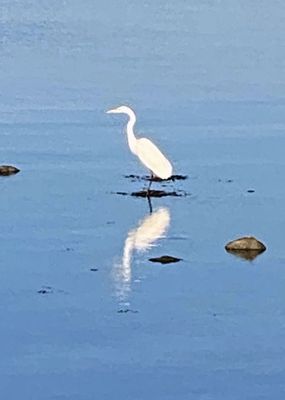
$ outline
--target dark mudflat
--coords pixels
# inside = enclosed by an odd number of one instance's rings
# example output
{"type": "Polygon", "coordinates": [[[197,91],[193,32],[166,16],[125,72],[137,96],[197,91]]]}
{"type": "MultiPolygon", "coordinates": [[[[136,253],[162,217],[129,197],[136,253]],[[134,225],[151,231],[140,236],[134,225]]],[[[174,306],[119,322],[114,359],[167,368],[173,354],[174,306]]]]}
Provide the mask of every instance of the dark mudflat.
{"type": "Polygon", "coordinates": [[[8,176],[16,174],[21,171],[17,167],[6,165],[1,165],[0,168],[0,176],[8,176]]]}
{"type": "Polygon", "coordinates": [[[161,190],[140,190],[142,191],[132,192],[130,196],[147,198],[150,197],[154,197],[159,198],[169,196],[177,197],[181,197],[186,196],[186,193],[185,192],[177,191],[170,191],[172,192],[161,190]]]}
{"type": "Polygon", "coordinates": [[[153,197],[158,198],[170,196],[175,197],[184,197],[188,195],[186,192],[182,191],[174,191],[154,190],[143,190],[139,191],[130,193],[120,191],[112,193],[124,196],[128,196],[129,195],[135,197],[148,198],[153,197]]]}
{"type": "Polygon", "coordinates": [[[125,178],[127,178],[131,179],[135,181],[146,181],[159,182],[163,182],[181,180],[185,180],[189,177],[186,175],[172,175],[170,178],[166,179],[162,179],[158,177],[144,176],[135,175],[131,174],[132,175],[125,175],[125,178]]]}
{"type": "Polygon", "coordinates": [[[149,261],[164,264],[175,263],[180,261],[183,259],[175,257],[166,255],[160,257],[150,258],[149,261]]]}

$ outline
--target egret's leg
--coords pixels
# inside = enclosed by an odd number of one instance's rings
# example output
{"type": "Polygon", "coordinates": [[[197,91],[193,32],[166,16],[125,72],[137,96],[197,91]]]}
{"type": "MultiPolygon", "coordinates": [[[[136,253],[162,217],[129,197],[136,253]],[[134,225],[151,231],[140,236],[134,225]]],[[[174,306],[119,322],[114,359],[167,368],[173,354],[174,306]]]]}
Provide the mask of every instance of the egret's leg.
{"type": "Polygon", "coordinates": [[[148,187],[147,192],[149,195],[151,185],[152,183],[153,175],[151,172],[151,175],[148,187]]]}
{"type": "Polygon", "coordinates": [[[150,214],[152,214],[153,208],[152,210],[152,205],[150,196],[148,194],[147,196],[148,202],[150,214]]]}

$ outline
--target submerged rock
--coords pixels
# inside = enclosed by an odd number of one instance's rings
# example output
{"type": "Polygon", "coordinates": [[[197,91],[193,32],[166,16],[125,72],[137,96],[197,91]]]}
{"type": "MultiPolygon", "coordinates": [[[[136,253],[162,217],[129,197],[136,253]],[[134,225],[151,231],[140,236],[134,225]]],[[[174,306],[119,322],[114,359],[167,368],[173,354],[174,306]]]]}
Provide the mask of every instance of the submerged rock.
{"type": "Polygon", "coordinates": [[[1,165],[0,168],[0,175],[5,176],[13,175],[14,174],[18,174],[16,173],[21,172],[19,171],[21,170],[16,167],[8,165],[1,165]]]}
{"type": "Polygon", "coordinates": [[[237,256],[248,260],[252,260],[258,256],[260,254],[266,250],[266,247],[262,242],[251,236],[244,236],[246,237],[239,238],[228,243],[225,247],[225,248],[228,252],[237,256]]]}
{"type": "Polygon", "coordinates": [[[150,258],[149,261],[154,262],[155,262],[163,264],[174,263],[178,262],[182,260],[181,258],[177,258],[172,256],[165,255],[163,256],[154,258],[150,258]]]}

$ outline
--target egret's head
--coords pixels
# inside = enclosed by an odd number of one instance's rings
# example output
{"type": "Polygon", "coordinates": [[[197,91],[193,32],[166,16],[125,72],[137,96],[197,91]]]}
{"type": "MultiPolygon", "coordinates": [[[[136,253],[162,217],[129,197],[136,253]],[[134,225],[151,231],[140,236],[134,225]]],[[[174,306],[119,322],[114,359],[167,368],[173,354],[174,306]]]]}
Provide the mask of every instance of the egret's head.
{"type": "Polygon", "coordinates": [[[109,110],[105,113],[112,114],[110,113],[119,114],[126,114],[130,116],[134,114],[133,110],[129,107],[125,106],[119,106],[119,107],[112,109],[109,110]]]}

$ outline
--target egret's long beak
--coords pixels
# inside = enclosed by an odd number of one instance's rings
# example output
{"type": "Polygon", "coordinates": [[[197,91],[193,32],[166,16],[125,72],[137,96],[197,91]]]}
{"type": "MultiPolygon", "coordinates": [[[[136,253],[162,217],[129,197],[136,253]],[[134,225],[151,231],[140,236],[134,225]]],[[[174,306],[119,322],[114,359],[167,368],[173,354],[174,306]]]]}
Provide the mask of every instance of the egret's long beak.
{"type": "Polygon", "coordinates": [[[111,114],[112,113],[116,113],[116,109],[111,109],[107,111],[106,112],[106,113],[111,114]]]}

